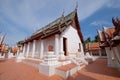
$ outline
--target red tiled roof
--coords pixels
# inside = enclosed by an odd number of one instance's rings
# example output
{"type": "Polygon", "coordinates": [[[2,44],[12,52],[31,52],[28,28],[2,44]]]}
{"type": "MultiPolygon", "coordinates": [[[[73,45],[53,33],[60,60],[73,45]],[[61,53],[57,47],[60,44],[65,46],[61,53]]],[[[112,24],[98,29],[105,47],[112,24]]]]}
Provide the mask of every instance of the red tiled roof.
{"type": "Polygon", "coordinates": [[[106,47],[111,46],[106,42],[102,43],[100,45],[101,49],[102,47],[106,47]]]}
{"type": "Polygon", "coordinates": [[[106,37],[104,32],[97,30],[99,38],[101,39],[99,40],[103,42],[106,41],[106,37]]]}
{"type": "Polygon", "coordinates": [[[2,45],[1,50],[1,52],[5,52],[3,53],[7,52],[8,48],[6,45],[2,45]]]}
{"type": "Polygon", "coordinates": [[[100,49],[99,45],[100,47],[100,43],[98,42],[94,43],[89,43],[86,45],[86,49],[90,51],[93,50],[99,50],[100,49]]]}
{"type": "Polygon", "coordinates": [[[113,36],[114,31],[115,33],[115,28],[113,26],[112,28],[108,28],[105,32],[108,36],[108,38],[112,38],[113,36]]]}
{"type": "Polygon", "coordinates": [[[12,47],[11,51],[12,53],[16,53],[19,49],[19,47],[15,46],[17,47],[12,47]]]}
{"type": "Polygon", "coordinates": [[[50,36],[54,34],[63,32],[68,26],[74,24],[77,30],[79,36],[82,42],[84,41],[83,38],[82,33],[80,28],[80,24],[78,18],[77,11],[75,10],[69,14],[65,16],[63,16],[50,23],[44,27],[42,27],[42,28],[38,30],[29,37],[22,42],[20,43],[22,44],[26,43],[30,41],[33,41],[35,39],[39,39],[39,38],[43,39],[50,36]]]}

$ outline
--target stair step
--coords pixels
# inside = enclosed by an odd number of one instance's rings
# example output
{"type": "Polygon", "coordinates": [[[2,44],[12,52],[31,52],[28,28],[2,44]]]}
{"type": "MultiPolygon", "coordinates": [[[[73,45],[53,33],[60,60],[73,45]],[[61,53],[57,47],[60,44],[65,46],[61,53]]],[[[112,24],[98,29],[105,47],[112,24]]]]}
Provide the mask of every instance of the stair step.
{"type": "Polygon", "coordinates": [[[69,63],[71,64],[63,65],[62,66],[55,68],[63,71],[67,71],[77,66],[77,65],[73,63],[69,63]]]}
{"type": "Polygon", "coordinates": [[[42,61],[33,60],[29,59],[25,59],[21,61],[24,63],[30,65],[34,67],[38,68],[38,67],[41,62],[42,61]]]}
{"type": "Polygon", "coordinates": [[[76,72],[77,72],[80,67],[80,66],[77,65],[73,63],[71,63],[69,64],[60,66],[56,68],[56,74],[60,75],[61,76],[66,79],[67,78],[76,72]]]}

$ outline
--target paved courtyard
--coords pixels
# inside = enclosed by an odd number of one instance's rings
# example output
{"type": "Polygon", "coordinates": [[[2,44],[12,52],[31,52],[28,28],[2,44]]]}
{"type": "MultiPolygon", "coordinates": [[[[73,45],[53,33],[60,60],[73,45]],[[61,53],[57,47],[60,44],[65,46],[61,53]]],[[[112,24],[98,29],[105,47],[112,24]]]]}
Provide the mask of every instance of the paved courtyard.
{"type": "MultiPolygon", "coordinates": [[[[0,80],[64,80],[63,78],[57,75],[54,75],[50,77],[48,77],[44,75],[39,73],[37,69],[31,66],[27,65],[23,63],[16,63],[14,59],[0,59],[0,80]]],[[[76,73],[69,77],[67,80],[120,80],[120,72],[113,68],[111,68],[107,67],[107,63],[106,59],[97,59],[96,61],[90,64],[84,68],[80,70],[76,73]]]]}

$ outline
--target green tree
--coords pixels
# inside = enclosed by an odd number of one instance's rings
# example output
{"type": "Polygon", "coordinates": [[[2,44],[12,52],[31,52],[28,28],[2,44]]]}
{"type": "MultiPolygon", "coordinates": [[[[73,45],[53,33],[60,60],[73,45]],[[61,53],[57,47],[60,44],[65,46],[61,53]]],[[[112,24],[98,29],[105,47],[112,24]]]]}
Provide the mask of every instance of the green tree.
{"type": "Polygon", "coordinates": [[[86,44],[87,43],[91,42],[91,38],[89,36],[85,41],[84,43],[86,44]]]}
{"type": "Polygon", "coordinates": [[[18,40],[17,45],[19,45],[24,41],[19,41],[18,40]]]}
{"type": "Polygon", "coordinates": [[[94,38],[94,42],[99,42],[100,40],[99,36],[97,34],[94,38]]]}
{"type": "Polygon", "coordinates": [[[83,47],[85,51],[85,45],[90,42],[91,42],[91,38],[89,36],[84,42],[83,47]]]}

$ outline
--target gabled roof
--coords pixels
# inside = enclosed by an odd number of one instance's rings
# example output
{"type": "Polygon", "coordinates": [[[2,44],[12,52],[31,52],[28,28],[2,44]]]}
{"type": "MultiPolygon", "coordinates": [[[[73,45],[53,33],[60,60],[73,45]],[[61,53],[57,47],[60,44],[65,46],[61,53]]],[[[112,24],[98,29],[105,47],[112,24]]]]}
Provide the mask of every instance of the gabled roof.
{"type": "Polygon", "coordinates": [[[33,33],[32,37],[33,36],[42,32],[48,29],[52,29],[56,27],[59,27],[57,26],[66,22],[67,24],[67,20],[68,21],[74,18],[75,16],[76,11],[74,11],[72,12],[66,16],[64,17],[63,15],[59,18],[52,22],[47,25],[46,26],[39,29],[34,33],[33,33]]]}
{"type": "Polygon", "coordinates": [[[105,42],[100,44],[100,48],[109,47],[110,46],[108,42],[105,42]]]}
{"type": "Polygon", "coordinates": [[[1,52],[7,52],[8,48],[8,46],[4,45],[2,45],[1,50],[1,52]]]}
{"type": "Polygon", "coordinates": [[[88,43],[86,46],[86,50],[89,51],[99,50],[100,49],[99,45],[100,47],[100,43],[99,42],[95,42],[93,43],[88,43]]]}
{"type": "Polygon", "coordinates": [[[46,26],[39,29],[28,38],[25,40],[23,40],[25,41],[21,43],[23,43],[34,40],[35,39],[40,38],[42,38],[40,39],[45,38],[51,35],[56,33],[60,33],[66,29],[67,27],[68,26],[72,24],[73,23],[74,23],[78,32],[78,34],[82,42],[83,42],[83,37],[81,32],[79,23],[77,13],[77,9],[75,9],[75,10],[66,16],[64,17],[63,15],[59,18],[47,25],[46,26]]]}
{"type": "Polygon", "coordinates": [[[115,28],[113,27],[109,28],[107,28],[104,32],[106,33],[108,38],[113,38],[113,33],[115,32],[115,28]]]}
{"type": "Polygon", "coordinates": [[[115,28],[113,27],[114,28],[109,28],[106,32],[109,36],[110,37],[112,38],[113,36],[114,31],[115,33],[115,28]]]}
{"type": "Polygon", "coordinates": [[[106,40],[106,38],[105,33],[99,30],[97,30],[98,34],[99,37],[101,42],[107,41],[106,40]]]}

